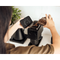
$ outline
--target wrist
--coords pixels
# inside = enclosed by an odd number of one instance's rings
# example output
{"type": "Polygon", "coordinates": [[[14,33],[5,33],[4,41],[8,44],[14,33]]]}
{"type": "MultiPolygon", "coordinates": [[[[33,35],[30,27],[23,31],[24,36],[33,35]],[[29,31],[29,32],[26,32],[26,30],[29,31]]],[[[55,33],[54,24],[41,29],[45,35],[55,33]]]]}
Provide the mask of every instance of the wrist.
{"type": "Polygon", "coordinates": [[[19,21],[14,25],[18,28],[16,29],[20,28],[23,28],[19,21]]]}
{"type": "Polygon", "coordinates": [[[55,26],[53,26],[49,28],[51,30],[55,30],[56,29],[55,26]]]}

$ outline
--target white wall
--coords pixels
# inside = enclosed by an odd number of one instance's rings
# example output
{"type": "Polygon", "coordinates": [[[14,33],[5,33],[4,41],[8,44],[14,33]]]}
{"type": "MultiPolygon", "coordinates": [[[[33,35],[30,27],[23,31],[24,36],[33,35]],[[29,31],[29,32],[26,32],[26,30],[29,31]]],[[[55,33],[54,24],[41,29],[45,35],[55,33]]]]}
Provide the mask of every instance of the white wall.
{"type": "MultiPolygon", "coordinates": [[[[45,16],[45,14],[51,14],[51,16],[52,16],[55,23],[56,28],[60,36],[60,7],[58,6],[59,7],[55,6],[15,6],[21,10],[21,15],[22,13],[21,17],[25,17],[29,15],[32,19],[33,20],[39,20],[40,18],[45,16]]],[[[46,34],[47,34],[51,35],[50,30],[46,28],[45,27],[43,33],[46,34]]]]}

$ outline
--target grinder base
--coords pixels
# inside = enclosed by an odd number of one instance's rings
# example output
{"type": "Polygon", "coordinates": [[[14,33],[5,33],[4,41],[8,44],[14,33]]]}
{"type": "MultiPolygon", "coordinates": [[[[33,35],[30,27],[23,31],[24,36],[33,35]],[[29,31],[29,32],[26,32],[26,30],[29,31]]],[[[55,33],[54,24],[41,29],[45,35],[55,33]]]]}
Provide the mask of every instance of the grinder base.
{"type": "Polygon", "coordinates": [[[38,46],[40,43],[43,37],[41,35],[40,40],[35,40],[34,42],[34,40],[29,43],[28,46],[33,45],[38,46]]]}

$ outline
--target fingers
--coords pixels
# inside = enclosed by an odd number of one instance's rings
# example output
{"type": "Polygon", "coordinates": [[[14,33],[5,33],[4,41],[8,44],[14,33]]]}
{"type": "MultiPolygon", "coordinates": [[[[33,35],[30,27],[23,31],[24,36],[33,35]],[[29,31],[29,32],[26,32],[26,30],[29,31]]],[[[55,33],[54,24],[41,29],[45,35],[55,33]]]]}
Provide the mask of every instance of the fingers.
{"type": "Polygon", "coordinates": [[[48,16],[46,13],[46,19],[49,20],[47,19],[53,20],[53,19],[50,14],[48,16]]]}
{"type": "Polygon", "coordinates": [[[50,19],[53,20],[53,18],[50,19]]]}
{"type": "Polygon", "coordinates": [[[46,13],[46,18],[48,21],[48,17],[46,13]]]}
{"type": "Polygon", "coordinates": [[[50,16],[52,15],[49,15],[49,19],[52,20],[54,19],[50,16]]]}
{"type": "Polygon", "coordinates": [[[51,19],[51,15],[47,15],[46,13],[46,17],[47,21],[49,19],[51,19]]]}
{"type": "Polygon", "coordinates": [[[51,15],[49,15],[49,19],[51,19],[51,15]]]}

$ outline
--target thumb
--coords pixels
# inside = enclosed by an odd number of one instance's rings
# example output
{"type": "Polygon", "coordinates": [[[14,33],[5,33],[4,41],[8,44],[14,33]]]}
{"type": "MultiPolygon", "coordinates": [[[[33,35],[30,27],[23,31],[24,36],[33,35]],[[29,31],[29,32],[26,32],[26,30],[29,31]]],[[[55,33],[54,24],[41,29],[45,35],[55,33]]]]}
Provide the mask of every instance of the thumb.
{"type": "Polygon", "coordinates": [[[47,27],[47,25],[42,26],[45,27],[47,27]]]}
{"type": "Polygon", "coordinates": [[[45,27],[47,26],[42,26],[45,27]]]}

